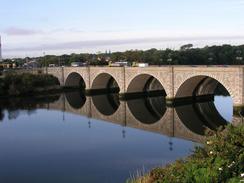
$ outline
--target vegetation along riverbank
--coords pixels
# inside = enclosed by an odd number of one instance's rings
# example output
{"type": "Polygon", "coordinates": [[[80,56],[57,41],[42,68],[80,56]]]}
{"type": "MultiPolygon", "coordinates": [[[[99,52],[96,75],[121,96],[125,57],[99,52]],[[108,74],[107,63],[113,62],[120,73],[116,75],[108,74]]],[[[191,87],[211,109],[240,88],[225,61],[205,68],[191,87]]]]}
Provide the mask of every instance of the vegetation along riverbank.
{"type": "Polygon", "coordinates": [[[191,182],[200,183],[224,183],[222,182],[235,183],[244,181],[244,125],[242,124],[235,127],[232,125],[227,126],[227,129],[221,130],[206,138],[206,142],[201,147],[197,147],[194,151],[192,155],[187,158],[183,160],[179,160],[175,162],[164,167],[156,168],[151,171],[147,174],[141,177],[132,178],[126,182],[131,183],[193,183],[191,182]]]}
{"type": "Polygon", "coordinates": [[[18,96],[22,96],[48,92],[61,90],[62,89],[59,85],[59,83],[58,79],[53,76],[49,75],[43,74],[36,75],[27,73],[20,74],[16,74],[12,73],[14,74],[8,74],[4,77],[0,78],[0,97],[18,96]]]}

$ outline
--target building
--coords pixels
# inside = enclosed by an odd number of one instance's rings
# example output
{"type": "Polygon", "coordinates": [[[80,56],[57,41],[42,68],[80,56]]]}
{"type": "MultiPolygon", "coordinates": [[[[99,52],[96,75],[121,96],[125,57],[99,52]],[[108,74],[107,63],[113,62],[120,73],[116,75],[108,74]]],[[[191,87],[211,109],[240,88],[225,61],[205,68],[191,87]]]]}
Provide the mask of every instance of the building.
{"type": "Polygon", "coordinates": [[[72,62],[71,65],[73,67],[77,67],[86,66],[88,64],[81,62],[72,62]]]}
{"type": "Polygon", "coordinates": [[[40,63],[35,60],[31,60],[29,61],[25,63],[24,63],[23,67],[26,68],[36,68],[40,67],[40,63]]]}
{"type": "Polygon", "coordinates": [[[109,62],[109,66],[112,67],[119,67],[128,66],[128,62],[126,61],[120,61],[116,62],[109,62]]]}
{"type": "Polygon", "coordinates": [[[7,69],[12,68],[16,68],[16,64],[14,63],[0,63],[0,69],[7,69]]]}
{"type": "Polygon", "coordinates": [[[144,63],[134,62],[132,64],[133,67],[148,67],[150,65],[148,63],[144,63]]]}

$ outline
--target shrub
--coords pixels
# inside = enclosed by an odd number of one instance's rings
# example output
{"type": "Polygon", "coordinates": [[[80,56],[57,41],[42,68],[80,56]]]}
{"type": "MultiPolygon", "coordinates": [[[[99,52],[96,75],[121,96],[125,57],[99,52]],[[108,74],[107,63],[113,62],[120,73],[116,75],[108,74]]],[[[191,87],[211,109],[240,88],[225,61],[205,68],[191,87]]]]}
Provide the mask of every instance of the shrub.
{"type": "Polygon", "coordinates": [[[54,77],[55,76],[41,74],[37,75],[26,73],[22,74],[8,74],[1,80],[0,81],[0,88],[1,90],[0,95],[18,95],[22,94],[31,93],[37,91],[37,89],[41,88],[45,89],[47,87],[54,86],[59,84],[58,79],[54,77]]]}
{"type": "Polygon", "coordinates": [[[149,175],[152,181],[150,182],[163,183],[192,183],[190,182],[203,183],[226,182],[230,183],[239,182],[244,178],[240,175],[244,173],[244,125],[240,124],[239,126],[228,125],[225,129],[217,132],[212,136],[208,137],[205,143],[202,147],[197,147],[192,155],[184,160],[179,160],[174,163],[162,168],[156,168],[151,171],[149,175]]]}

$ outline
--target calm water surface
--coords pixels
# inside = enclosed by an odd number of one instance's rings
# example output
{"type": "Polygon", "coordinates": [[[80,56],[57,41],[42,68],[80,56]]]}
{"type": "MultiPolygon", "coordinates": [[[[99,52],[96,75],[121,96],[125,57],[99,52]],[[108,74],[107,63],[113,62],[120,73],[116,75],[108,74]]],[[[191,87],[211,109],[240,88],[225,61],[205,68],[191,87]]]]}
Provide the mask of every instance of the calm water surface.
{"type": "Polygon", "coordinates": [[[213,128],[232,119],[232,100],[227,97],[215,97],[214,102],[184,105],[173,108],[166,107],[164,98],[138,99],[122,102],[115,95],[103,95],[90,98],[85,97],[80,93],[74,93],[53,97],[46,97],[39,99],[26,99],[1,102],[0,143],[0,183],[15,183],[19,182],[30,183],[60,183],[64,182],[75,183],[87,183],[100,182],[122,183],[138,170],[147,169],[164,165],[177,159],[186,157],[200,142],[203,130],[207,127],[213,128]],[[220,124],[210,123],[211,119],[218,119],[220,124]],[[189,134],[181,133],[185,128],[189,134]],[[122,110],[120,114],[115,113],[122,110]]]}

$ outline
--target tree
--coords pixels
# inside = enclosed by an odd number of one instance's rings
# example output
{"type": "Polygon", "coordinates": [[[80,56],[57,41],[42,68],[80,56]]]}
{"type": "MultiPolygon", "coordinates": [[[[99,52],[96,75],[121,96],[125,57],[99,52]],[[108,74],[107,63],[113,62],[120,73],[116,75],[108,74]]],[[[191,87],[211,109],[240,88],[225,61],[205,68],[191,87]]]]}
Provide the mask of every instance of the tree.
{"type": "Polygon", "coordinates": [[[180,47],[180,50],[185,51],[183,50],[187,50],[193,47],[193,44],[187,44],[185,45],[184,45],[180,47]]]}

